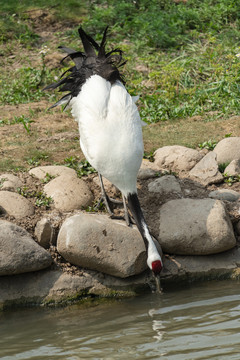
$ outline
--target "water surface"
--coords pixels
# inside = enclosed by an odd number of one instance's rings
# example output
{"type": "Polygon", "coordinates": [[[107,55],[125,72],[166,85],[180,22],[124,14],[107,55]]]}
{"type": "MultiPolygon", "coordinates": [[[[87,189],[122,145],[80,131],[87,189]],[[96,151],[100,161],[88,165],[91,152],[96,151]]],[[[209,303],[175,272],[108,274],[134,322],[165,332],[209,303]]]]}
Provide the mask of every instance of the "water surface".
{"type": "Polygon", "coordinates": [[[240,283],[235,281],[222,281],[205,283],[172,289],[165,289],[164,293],[160,295],[150,293],[136,298],[100,304],[90,307],[74,305],[70,307],[58,309],[30,309],[0,313],[0,360],[45,360],[114,359],[142,359],[185,360],[209,359],[224,360],[240,360],[240,283]]]}

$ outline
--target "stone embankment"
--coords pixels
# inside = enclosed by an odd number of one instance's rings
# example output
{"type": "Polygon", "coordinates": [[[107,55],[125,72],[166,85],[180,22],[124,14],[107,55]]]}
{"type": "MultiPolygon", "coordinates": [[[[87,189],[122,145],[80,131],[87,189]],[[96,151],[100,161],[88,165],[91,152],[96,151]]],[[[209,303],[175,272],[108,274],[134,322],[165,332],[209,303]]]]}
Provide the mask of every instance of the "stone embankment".
{"type": "MultiPolygon", "coordinates": [[[[28,197],[24,196],[26,186],[19,175],[14,175],[9,173],[0,175],[0,308],[18,304],[47,304],[64,302],[85,296],[96,295],[107,296],[131,294],[151,288],[152,278],[146,264],[146,254],[143,241],[135,226],[127,227],[123,220],[113,220],[103,213],[89,213],[90,208],[100,194],[97,176],[78,178],[75,170],[62,166],[42,166],[30,170],[28,175],[31,181],[44,181],[43,192],[52,202],[49,209],[41,212],[28,197]],[[27,231],[22,224],[31,223],[32,219],[32,231],[27,231]]],[[[221,140],[213,151],[195,150],[180,146],[168,146],[158,149],[154,155],[154,163],[144,160],[139,173],[139,196],[147,222],[158,246],[160,244],[164,254],[164,269],[162,273],[162,282],[237,276],[240,265],[240,250],[238,244],[240,233],[240,211],[239,207],[240,183],[236,182],[233,190],[223,181],[228,177],[239,180],[240,168],[240,137],[232,137],[221,140]],[[224,166],[225,176],[218,170],[224,166]]],[[[113,196],[118,196],[118,190],[105,179],[105,189],[113,196]]]]}

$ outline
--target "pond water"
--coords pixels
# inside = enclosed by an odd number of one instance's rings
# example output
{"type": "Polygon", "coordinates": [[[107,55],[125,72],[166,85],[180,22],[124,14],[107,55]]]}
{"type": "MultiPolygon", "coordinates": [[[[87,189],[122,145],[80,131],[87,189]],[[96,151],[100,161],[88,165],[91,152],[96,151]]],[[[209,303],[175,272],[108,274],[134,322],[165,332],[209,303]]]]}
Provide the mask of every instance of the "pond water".
{"type": "Polygon", "coordinates": [[[240,283],[236,281],[222,281],[220,282],[208,282],[171,289],[165,289],[164,293],[160,295],[150,293],[136,298],[127,299],[96,304],[94,306],[78,305],[57,309],[32,309],[4,312],[0,314],[0,360],[41,360],[118,359],[142,359],[185,360],[209,359],[224,360],[240,360],[240,283]]]}

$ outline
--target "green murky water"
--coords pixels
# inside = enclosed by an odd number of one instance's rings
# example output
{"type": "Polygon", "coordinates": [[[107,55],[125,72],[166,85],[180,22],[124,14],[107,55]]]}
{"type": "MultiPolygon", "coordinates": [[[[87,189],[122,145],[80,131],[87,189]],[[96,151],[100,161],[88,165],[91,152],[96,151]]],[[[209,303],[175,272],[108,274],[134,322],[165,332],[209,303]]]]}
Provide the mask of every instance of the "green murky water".
{"type": "Polygon", "coordinates": [[[229,281],[203,283],[175,289],[168,289],[161,295],[149,294],[136,298],[101,304],[92,307],[74,306],[58,309],[33,309],[0,313],[0,360],[40,360],[45,359],[49,360],[108,359],[142,359],[185,360],[209,359],[224,360],[240,360],[240,283],[229,281]]]}

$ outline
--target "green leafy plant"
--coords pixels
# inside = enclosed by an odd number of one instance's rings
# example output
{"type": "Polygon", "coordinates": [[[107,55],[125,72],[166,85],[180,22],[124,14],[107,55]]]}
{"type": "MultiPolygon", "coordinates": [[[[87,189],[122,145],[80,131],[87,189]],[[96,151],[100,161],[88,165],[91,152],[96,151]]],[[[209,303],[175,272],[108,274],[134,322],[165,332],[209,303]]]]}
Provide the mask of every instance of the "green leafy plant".
{"type": "Polygon", "coordinates": [[[218,168],[221,173],[225,173],[224,172],[226,168],[229,164],[231,162],[224,162],[226,163],[222,163],[218,165],[218,168]]]}
{"type": "Polygon", "coordinates": [[[80,160],[76,157],[71,157],[65,158],[64,161],[66,165],[67,166],[74,169],[77,173],[78,177],[80,177],[91,174],[92,173],[96,173],[96,170],[91,166],[87,160],[83,160],[79,161],[80,160]]]}
{"type": "Polygon", "coordinates": [[[53,201],[54,200],[50,197],[47,197],[45,193],[43,192],[37,192],[35,195],[36,198],[35,205],[39,207],[45,207],[46,209],[50,208],[51,204],[53,201]]]}
{"type": "Polygon", "coordinates": [[[53,179],[57,177],[48,173],[46,173],[45,177],[41,181],[46,184],[47,183],[53,179]]]}
{"type": "Polygon", "coordinates": [[[20,116],[14,116],[13,124],[14,123],[21,123],[24,127],[28,134],[30,133],[30,124],[34,122],[34,120],[32,120],[28,117],[24,116],[26,115],[22,115],[20,116]]]}
{"type": "Polygon", "coordinates": [[[209,141],[205,141],[199,144],[198,145],[199,148],[202,149],[212,150],[216,147],[217,143],[218,142],[211,140],[207,140],[209,141]]]}
{"type": "Polygon", "coordinates": [[[232,186],[234,183],[239,182],[240,182],[240,175],[236,175],[236,176],[231,175],[231,176],[226,173],[223,174],[224,178],[224,182],[228,184],[230,186],[232,186]]]}

